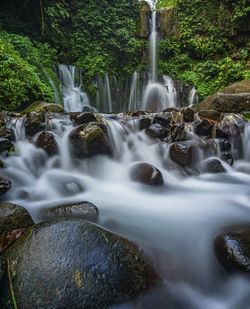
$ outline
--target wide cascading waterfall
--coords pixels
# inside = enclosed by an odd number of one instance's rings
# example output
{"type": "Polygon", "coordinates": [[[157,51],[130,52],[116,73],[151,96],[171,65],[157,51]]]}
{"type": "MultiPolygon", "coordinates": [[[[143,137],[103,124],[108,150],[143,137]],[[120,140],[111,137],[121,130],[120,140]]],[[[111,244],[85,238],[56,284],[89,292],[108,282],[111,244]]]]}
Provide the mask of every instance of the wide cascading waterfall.
{"type": "Polygon", "coordinates": [[[65,111],[70,112],[80,112],[85,108],[83,107],[89,106],[89,100],[87,95],[83,90],[81,71],[76,68],[77,67],[72,66],[60,65],[59,68],[59,74],[61,86],[63,102],[65,111]]]}
{"type": "MultiPolygon", "coordinates": [[[[102,156],[78,159],[74,157],[70,145],[70,133],[76,128],[69,115],[48,116],[46,120],[46,130],[52,133],[58,146],[58,152],[50,157],[41,149],[35,147],[33,139],[20,138],[16,145],[16,154],[3,158],[6,168],[1,170],[1,174],[12,180],[13,185],[8,200],[26,207],[38,222],[46,208],[61,204],[85,201],[92,201],[100,210],[99,224],[112,230],[140,244],[155,262],[157,270],[164,280],[159,288],[131,303],[113,307],[121,309],[146,308],[200,309],[221,308],[226,309],[249,308],[250,304],[249,296],[250,288],[244,277],[229,278],[222,275],[220,267],[215,259],[213,251],[213,239],[217,232],[227,224],[250,223],[249,208],[250,161],[248,153],[249,125],[242,132],[243,150],[235,158],[236,162],[232,167],[222,160],[221,139],[214,143],[209,140],[205,143],[194,132],[194,123],[184,124],[189,138],[188,143],[200,145],[194,174],[190,176],[190,171],[178,167],[169,156],[170,143],[166,140],[162,142],[147,135],[144,130],[140,130],[140,124],[143,118],[157,116],[153,114],[136,118],[125,115],[115,116],[99,115],[99,121],[105,124],[115,153],[113,158],[102,156]],[[139,162],[146,162],[158,168],[163,175],[164,185],[158,188],[142,185],[131,180],[129,173],[131,166],[139,162]],[[207,160],[215,157],[223,162],[224,173],[213,174],[197,172],[200,161],[207,160]],[[243,173],[238,163],[244,163],[243,173]]],[[[217,129],[227,130],[235,134],[235,126],[242,126],[242,118],[228,115],[217,129]]],[[[23,119],[9,121],[18,133],[23,127],[23,119]]],[[[236,149],[240,138],[239,134],[231,139],[232,150],[236,149]]],[[[174,112],[168,114],[173,119],[178,119],[178,113],[174,112]]]]}

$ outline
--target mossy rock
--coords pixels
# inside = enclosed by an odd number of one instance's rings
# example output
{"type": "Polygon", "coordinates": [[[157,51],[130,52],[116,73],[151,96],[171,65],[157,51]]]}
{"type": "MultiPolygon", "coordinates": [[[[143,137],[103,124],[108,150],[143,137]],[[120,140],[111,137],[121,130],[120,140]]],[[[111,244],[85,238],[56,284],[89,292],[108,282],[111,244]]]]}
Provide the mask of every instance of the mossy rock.
{"type": "Polygon", "coordinates": [[[37,101],[35,102],[26,108],[23,112],[26,113],[32,112],[43,113],[63,113],[64,111],[64,109],[62,105],[55,104],[39,101],[37,101]]]}
{"type": "MultiPolygon", "coordinates": [[[[70,219],[38,224],[30,228],[4,253],[3,258],[8,261],[8,272],[16,302],[17,309],[64,309],[68,308],[81,309],[88,308],[99,309],[106,308],[114,304],[127,302],[148,289],[157,281],[157,277],[140,250],[137,245],[94,224],[83,220],[74,220],[70,219]]],[[[0,307],[5,309],[13,308],[7,275],[0,285],[1,292],[0,307]]]]}

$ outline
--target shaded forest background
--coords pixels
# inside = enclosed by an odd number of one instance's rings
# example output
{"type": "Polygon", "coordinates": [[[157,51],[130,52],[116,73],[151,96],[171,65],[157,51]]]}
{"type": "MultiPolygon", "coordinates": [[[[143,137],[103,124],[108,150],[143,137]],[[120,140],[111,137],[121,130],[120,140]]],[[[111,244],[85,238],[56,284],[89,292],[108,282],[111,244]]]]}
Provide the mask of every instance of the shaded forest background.
{"type": "MultiPolygon", "coordinates": [[[[94,96],[96,91],[93,81],[96,75],[107,73],[114,74],[121,79],[132,74],[135,70],[143,71],[148,69],[148,38],[138,35],[140,26],[139,19],[141,3],[136,0],[97,0],[72,1],[44,0],[0,0],[0,102],[2,109],[19,110],[36,100],[44,100],[53,102],[53,93],[52,82],[58,88],[58,80],[53,67],[59,63],[71,64],[82,68],[85,87],[89,95],[94,96]]],[[[174,30],[167,36],[162,36],[159,45],[158,72],[190,83],[196,87],[201,98],[208,96],[224,86],[238,80],[250,78],[250,5],[247,0],[230,1],[204,0],[184,0],[174,1],[160,0],[158,4],[159,12],[170,6],[174,6],[174,30]]]]}

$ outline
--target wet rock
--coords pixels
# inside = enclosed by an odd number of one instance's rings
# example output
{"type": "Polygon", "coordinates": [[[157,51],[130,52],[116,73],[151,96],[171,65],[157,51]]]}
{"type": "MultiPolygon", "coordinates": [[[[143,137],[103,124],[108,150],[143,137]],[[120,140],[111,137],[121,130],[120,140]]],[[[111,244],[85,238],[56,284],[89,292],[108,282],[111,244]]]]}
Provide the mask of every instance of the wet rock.
{"type": "Polygon", "coordinates": [[[31,217],[27,211],[22,207],[14,204],[8,203],[0,203],[0,234],[4,233],[4,232],[13,230],[21,228],[26,228],[32,225],[33,225],[33,221],[31,217]]]}
{"type": "Polygon", "coordinates": [[[2,252],[11,244],[18,238],[19,238],[26,228],[31,226],[34,224],[32,219],[28,212],[22,207],[14,204],[6,203],[0,203],[0,253],[2,252]]]}
{"type": "Polygon", "coordinates": [[[178,109],[171,107],[164,109],[163,112],[178,112],[178,109]]]}
{"type": "Polygon", "coordinates": [[[149,136],[153,138],[157,138],[162,139],[166,138],[170,133],[170,127],[164,127],[159,124],[160,123],[156,123],[152,125],[147,129],[146,129],[145,133],[149,136]]]}
{"type": "Polygon", "coordinates": [[[46,131],[42,131],[44,132],[39,133],[34,142],[35,146],[42,149],[50,156],[51,156],[55,155],[58,151],[58,147],[54,136],[53,133],[46,131]]]}
{"type": "Polygon", "coordinates": [[[89,112],[87,112],[78,114],[74,117],[73,116],[73,121],[78,125],[87,124],[91,122],[97,122],[97,119],[94,114],[89,112]]]}
{"type": "Polygon", "coordinates": [[[234,162],[234,159],[232,154],[228,152],[225,152],[221,154],[221,159],[224,161],[228,164],[232,166],[234,162]]]}
{"type": "Polygon", "coordinates": [[[0,137],[3,138],[7,139],[11,141],[15,141],[15,134],[13,129],[11,128],[1,127],[0,130],[0,137]]]}
{"type": "Polygon", "coordinates": [[[168,127],[171,122],[172,119],[171,114],[165,114],[161,115],[156,115],[153,120],[153,124],[156,124],[157,123],[161,125],[162,126],[168,127]]]}
{"type": "Polygon", "coordinates": [[[82,219],[93,222],[97,222],[99,212],[97,207],[93,204],[89,202],[80,202],[82,203],[77,203],[73,204],[58,206],[48,210],[47,214],[49,218],[75,218],[82,219]]]}
{"type": "Polygon", "coordinates": [[[39,101],[37,101],[35,102],[26,108],[24,112],[27,113],[33,112],[40,113],[63,113],[64,111],[64,109],[62,105],[57,104],[53,104],[45,102],[39,101]]]}
{"type": "Polygon", "coordinates": [[[226,171],[221,162],[221,161],[215,158],[211,158],[213,159],[209,159],[203,162],[202,161],[201,168],[202,172],[207,173],[222,173],[226,172],[226,171]]]}
{"type": "Polygon", "coordinates": [[[227,152],[231,150],[232,146],[230,141],[223,139],[219,139],[218,142],[220,149],[222,152],[227,152]]]}
{"type": "Polygon", "coordinates": [[[194,121],[194,117],[195,113],[193,109],[188,107],[189,108],[186,108],[182,110],[183,118],[184,122],[192,122],[194,121]]]}
{"type": "Polygon", "coordinates": [[[13,144],[9,139],[5,138],[0,138],[0,151],[1,155],[3,153],[9,153],[14,151],[14,146],[13,144]]]}
{"type": "Polygon", "coordinates": [[[145,116],[147,113],[144,111],[134,111],[136,112],[132,112],[130,115],[133,117],[145,116]]]}
{"type": "Polygon", "coordinates": [[[198,114],[199,117],[202,118],[212,121],[216,121],[215,122],[222,120],[222,116],[223,117],[221,113],[216,111],[217,110],[202,110],[204,111],[200,111],[198,114]]]}
{"type": "Polygon", "coordinates": [[[181,166],[184,167],[192,164],[193,158],[193,153],[192,146],[190,145],[185,144],[181,143],[175,143],[170,146],[169,153],[171,160],[175,162],[181,166]]]}
{"type": "Polygon", "coordinates": [[[230,133],[222,129],[218,128],[216,128],[216,138],[225,139],[229,139],[230,137],[230,133]]]}
{"type": "Polygon", "coordinates": [[[183,125],[172,125],[171,128],[171,136],[172,142],[181,141],[186,140],[187,135],[185,130],[185,126],[183,125]]]}
{"type": "Polygon", "coordinates": [[[215,254],[218,260],[224,269],[229,272],[238,272],[243,273],[250,274],[250,226],[243,226],[241,227],[233,227],[228,229],[224,232],[220,233],[214,240],[214,248],[215,254]]]}
{"type": "Polygon", "coordinates": [[[136,163],[131,167],[130,172],[130,176],[132,180],[148,185],[157,186],[162,185],[164,182],[162,175],[159,169],[158,169],[152,165],[147,163],[136,163]]]}
{"type": "Polygon", "coordinates": [[[10,190],[11,186],[11,181],[5,178],[1,177],[0,178],[0,196],[4,195],[5,194],[10,190]]]}
{"type": "MultiPolygon", "coordinates": [[[[129,241],[87,221],[79,220],[58,220],[53,222],[38,224],[28,229],[4,254],[4,258],[8,260],[10,277],[14,278],[12,284],[18,309],[33,309],[44,308],[48,309],[63,308],[90,308],[97,309],[106,308],[114,304],[124,303],[150,288],[156,281],[156,275],[138,247],[129,241]]],[[[6,278],[0,283],[1,293],[0,307],[11,309],[9,285],[6,278]]]]}
{"type": "Polygon", "coordinates": [[[82,125],[76,128],[70,133],[69,138],[72,148],[74,155],[79,158],[95,156],[96,155],[105,155],[112,156],[112,147],[108,135],[104,131],[104,130],[95,124],[89,124],[87,125],[82,125]]]}
{"type": "Polygon", "coordinates": [[[152,120],[150,118],[146,117],[147,118],[140,118],[139,123],[139,129],[142,130],[146,129],[150,127],[152,123],[152,120]]]}
{"type": "Polygon", "coordinates": [[[41,131],[44,131],[45,129],[45,117],[44,113],[31,112],[26,115],[26,117],[27,119],[25,123],[25,127],[26,133],[28,136],[32,136],[36,134],[41,131]]]}
{"type": "Polygon", "coordinates": [[[224,94],[226,93],[218,93],[214,95],[207,98],[198,105],[198,109],[201,110],[207,109],[210,110],[215,110],[219,112],[240,113],[238,112],[246,111],[250,110],[250,93],[224,94]]]}
{"type": "Polygon", "coordinates": [[[196,122],[195,127],[195,133],[199,136],[211,136],[212,134],[213,124],[211,124],[208,120],[204,119],[204,120],[196,122]]]}

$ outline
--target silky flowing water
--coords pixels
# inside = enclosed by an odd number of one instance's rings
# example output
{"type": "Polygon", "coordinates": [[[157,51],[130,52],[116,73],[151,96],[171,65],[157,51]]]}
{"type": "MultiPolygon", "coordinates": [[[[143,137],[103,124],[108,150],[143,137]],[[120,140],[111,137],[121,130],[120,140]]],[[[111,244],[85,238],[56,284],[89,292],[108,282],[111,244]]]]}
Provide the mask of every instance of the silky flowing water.
{"type": "MultiPolygon", "coordinates": [[[[100,210],[99,224],[139,244],[150,258],[163,282],[160,286],[130,303],[112,307],[115,309],[167,309],[250,309],[250,282],[240,276],[226,276],[215,257],[213,249],[213,239],[225,226],[240,223],[250,223],[250,126],[246,124],[240,141],[231,140],[235,159],[233,167],[222,161],[226,172],[219,174],[200,174],[198,170],[199,162],[210,157],[220,158],[221,153],[218,140],[207,156],[200,147],[197,156],[197,168],[191,171],[178,168],[171,160],[168,154],[169,145],[152,139],[139,129],[139,120],[133,117],[124,121],[122,117],[107,114],[114,112],[131,111],[139,109],[160,111],[165,108],[178,106],[177,95],[173,80],[167,76],[162,77],[163,83],[158,83],[156,70],[157,18],[154,8],[155,2],[149,1],[153,9],[151,43],[151,73],[142,78],[139,73],[135,72],[130,82],[126,84],[120,96],[121,86],[115,77],[111,77],[107,74],[96,79],[97,98],[93,108],[82,84],[81,72],[74,67],[61,65],[59,71],[63,101],[66,112],[81,112],[85,108],[107,113],[99,115],[107,125],[109,135],[115,153],[113,158],[98,156],[90,159],[76,160],[71,153],[69,138],[73,125],[68,114],[46,118],[46,129],[54,134],[59,150],[59,154],[49,158],[43,150],[35,147],[25,136],[24,118],[12,118],[9,125],[14,129],[16,137],[16,153],[4,159],[7,167],[1,173],[12,181],[12,191],[5,196],[7,200],[25,207],[38,223],[42,219],[44,210],[53,206],[85,201],[93,202],[100,210]],[[140,184],[132,181],[129,176],[130,166],[137,162],[148,162],[160,170],[164,179],[164,186],[157,188],[140,184]]],[[[190,106],[198,102],[196,90],[192,89],[187,101],[190,106]]],[[[229,128],[242,120],[238,117],[227,116],[229,128]]],[[[192,140],[198,141],[199,137],[194,134],[192,125],[185,125],[192,140]]]]}
{"type": "MultiPolygon", "coordinates": [[[[193,308],[206,309],[250,308],[250,286],[246,279],[239,277],[227,277],[222,271],[213,253],[213,238],[222,228],[230,224],[250,222],[250,169],[249,144],[250,126],[246,125],[245,132],[242,136],[243,150],[232,168],[224,162],[227,172],[220,174],[205,174],[194,176],[183,176],[179,169],[174,169],[168,154],[168,144],[154,141],[138,128],[138,120],[132,119],[125,122],[118,117],[114,118],[107,115],[101,115],[105,119],[115,152],[113,159],[102,156],[81,160],[74,160],[70,150],[68,136],[73,127],[68,115],[59,115],[53,119],[47,118],[47,129],[55,135],[59,148],[59,154],[49,159],[44,151],[35,147],[25,136],[22,117],[10,123],[15,130],[17,141],[17,154],[6,158],[5,162],[7,166],[1,173],[13,181],[11,193],[7,195],[7,199],[28,209],[36,221],[40,220],[44,209],[55,205],[86,201],[94,203],[100,210],[99,224],[140,244],[151,258],[159,274],[164,280],[164,285],[130,304],[120,306],[116,308],[166,308],[171,301],[171,308],[193,308]],[[136,162],[147,162],[159,168],[163,175],[165,184],[159,188],[150,187],[131,181],[129,177],[129,167],[136,162]]],[[[217,147],[211,155],[219,155],[220,151],[217,147]]],[[[193,139],[199,139],[194,134],[190,125],[190,134],[193,134],[193,139]]],[[[201,151],[199,161],[205,156],[201,151]]]]}

